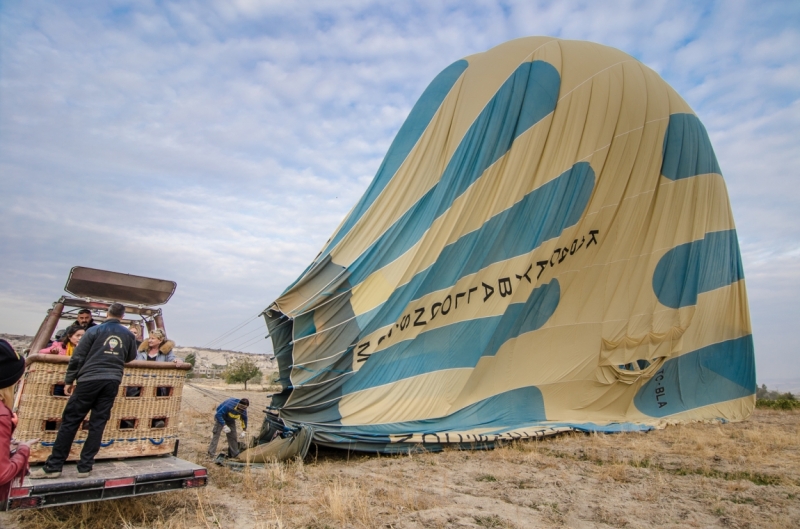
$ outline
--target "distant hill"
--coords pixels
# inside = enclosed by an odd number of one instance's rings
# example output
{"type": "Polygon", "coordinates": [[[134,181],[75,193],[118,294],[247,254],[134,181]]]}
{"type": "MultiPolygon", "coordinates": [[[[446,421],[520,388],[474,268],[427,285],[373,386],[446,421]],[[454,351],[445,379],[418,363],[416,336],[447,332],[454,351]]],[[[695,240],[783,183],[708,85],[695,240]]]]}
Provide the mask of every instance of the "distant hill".
{"type": "Polygon", "coordinates": [[[21,353],[28,347],[33,339],[32,336],[5,334],[0,333],[0,338],[4,339],[10,343],[15,350],[21,353]]]}
{"type": "Polygon", "coordinates": [[[185,359],[190,353],[194,353],[196,358],[195,367],[195,371],[200,371],[203,369],[223,368],[231,361],[241,358],[248,358],[254,361],[259,368],[265,373],[277,370],[277,363],[272,355],[261,355],[227,350],[200,348],[201,347],[176,346],[175,353],[178,357],[185,359]]]}

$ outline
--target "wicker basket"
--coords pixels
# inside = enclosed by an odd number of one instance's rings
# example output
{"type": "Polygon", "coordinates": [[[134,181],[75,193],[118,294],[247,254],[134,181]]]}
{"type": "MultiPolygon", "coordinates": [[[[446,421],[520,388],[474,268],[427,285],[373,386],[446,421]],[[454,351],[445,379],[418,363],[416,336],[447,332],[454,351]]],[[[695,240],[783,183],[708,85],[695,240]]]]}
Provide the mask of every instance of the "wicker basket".
{"type": "MultiPolygon", "coordinates": [[[[177,439],[183,384],[191,365],[186,363],[134,361],[126,365],[118,395],[105,428],[97,459],[122,458],[166,454],[173,452],[177,439]],[[136,393],[140,396],[128,396],[136,393]]],[[[19,422],[14,435],[17,439],[39,438],[41,442],[31,448],[30,463],[44,462],[50,454],[68,397],[59,395],[70,357],[50,355],[31,355],[26,362],[26,370],[18,388],[15,401],[19,422]]],[[[77,434],[68,460],[78,460],[87,432],[82,425],[77,434]]]]}

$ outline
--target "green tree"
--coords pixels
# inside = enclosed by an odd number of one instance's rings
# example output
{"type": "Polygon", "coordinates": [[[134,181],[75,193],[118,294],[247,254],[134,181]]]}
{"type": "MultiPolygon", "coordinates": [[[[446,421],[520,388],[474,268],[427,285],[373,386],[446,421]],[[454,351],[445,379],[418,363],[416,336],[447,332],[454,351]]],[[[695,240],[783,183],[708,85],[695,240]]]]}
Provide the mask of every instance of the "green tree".
{"type": "Polygon", "coordinates": [[[244,383],[245,391],[247,388],[247,382],[252,380],[257,377],[261,377],[262,373],[253,360],[246,358],[240,358],[228,364],[228,365],[223,373],[223,376],[227,384],[236,383],[244,383]]]}
{"type": "Polygon", "coordinates": [[[194,369],[196,362],[196,357],[194,353],[189,353],[186,357],[184,361],[192,366],[187,374],[187,378],[195,378],[194,369]]]}
{"type": "Polygon", "coordinates": [[[255,384],[259,384],[262,382],[263,378],[262,372],[259,370],[257,374],[255,376],[248,380],[248,382],[255,384]]]}

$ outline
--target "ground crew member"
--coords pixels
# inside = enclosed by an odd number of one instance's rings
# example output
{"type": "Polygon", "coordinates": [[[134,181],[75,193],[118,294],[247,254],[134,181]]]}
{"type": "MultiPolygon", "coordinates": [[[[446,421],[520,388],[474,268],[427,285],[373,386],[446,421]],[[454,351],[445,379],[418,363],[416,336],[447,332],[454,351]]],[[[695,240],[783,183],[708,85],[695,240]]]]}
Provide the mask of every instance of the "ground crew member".
{"type": "Polygon", "coordinates": [[[239,399],[231,398],[226,400],[217,407],[214,419],[214,427],[212,433],[212,438],[208,450],[208,456],[214,459],[221,431],[225,433],[228,441],[228,456],[235,459],[239,454],[238,438],[244,438],[247,425],[247,409],[250,401],[246,398],[239,399]],[[237,422],[241,423],[241,433],[237,436],[237,422]]]}

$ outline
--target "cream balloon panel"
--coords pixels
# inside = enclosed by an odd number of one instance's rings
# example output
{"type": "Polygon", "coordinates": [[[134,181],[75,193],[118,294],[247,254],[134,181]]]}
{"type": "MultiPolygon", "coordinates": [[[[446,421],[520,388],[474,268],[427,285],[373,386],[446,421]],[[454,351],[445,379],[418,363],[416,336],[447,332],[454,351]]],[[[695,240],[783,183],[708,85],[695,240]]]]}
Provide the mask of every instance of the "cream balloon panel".
{"type": "Polygon", "coordinates": [[[427,373],[382,386],[352,393],[342,397],[339,407],[342,424],[347,425],[392,423],[402,421],[412,421],[435,417],[443,417],[455,411],[453,405],[462,389],[468,381],[472,370],[468,368],[457,368],[427,373]]]}

